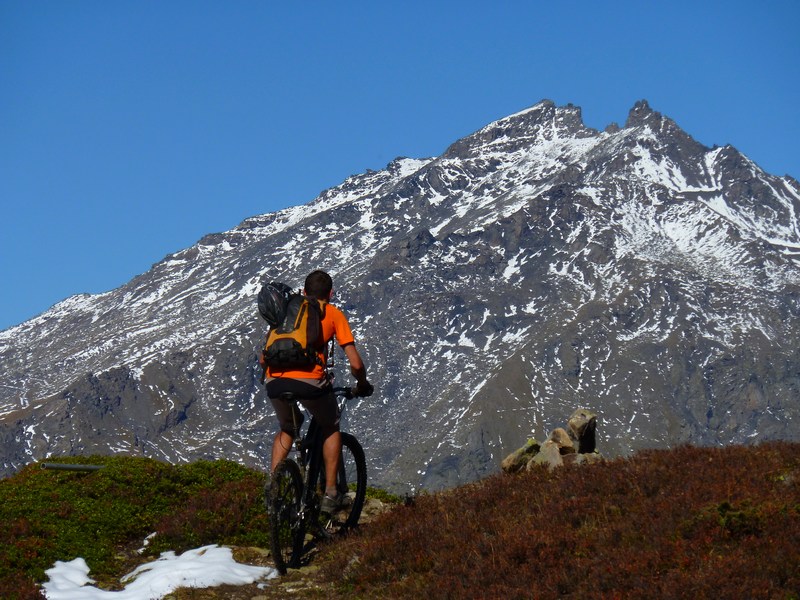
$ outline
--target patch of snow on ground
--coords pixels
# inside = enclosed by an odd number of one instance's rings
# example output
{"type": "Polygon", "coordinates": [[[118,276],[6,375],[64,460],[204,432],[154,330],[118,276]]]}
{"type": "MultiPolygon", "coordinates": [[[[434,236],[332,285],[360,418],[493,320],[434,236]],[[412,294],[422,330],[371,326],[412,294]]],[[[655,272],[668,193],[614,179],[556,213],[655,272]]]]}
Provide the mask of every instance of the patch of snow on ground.
{"type": "Polygon", "coordinates": [[[180,587],[203,588],[221,585],[244,585],[253,583],[259,580],[277,577],[277,571],[271,568],[246,565],[235,562],[230,549],[212,545],[184,552],[178,556],[171,552],[164,552],[158,560],[142,565],[121,580],[128,585],[121,591],[109,591],[90,586],[94,582],[89,576],[89,569],[83,557],[67,562],[57,561],[54,567],[46,571],[50,580],[42,585],[47,600],[158,600],[180,587]]]}
{"type": "Polygon", "coordinates": [[[521,253],[509,259],[506,268],[502,274],[502,278],[506,281],[510,281],[511,278],[515,276],[520,274],[520,265],[525,263],[525,261],[518,262],[518,259],[521,253]]]}

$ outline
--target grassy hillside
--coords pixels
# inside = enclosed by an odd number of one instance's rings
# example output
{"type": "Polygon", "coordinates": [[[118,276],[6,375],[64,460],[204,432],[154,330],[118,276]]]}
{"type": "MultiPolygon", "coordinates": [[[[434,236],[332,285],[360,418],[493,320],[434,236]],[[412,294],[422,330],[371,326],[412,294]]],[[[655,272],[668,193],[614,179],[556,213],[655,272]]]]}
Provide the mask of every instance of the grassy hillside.
{"type": "MultiPolygon", "coordinates": [[[[773,443],[749,448],[704,449],[684,447],[668,451],[652,451],[601,464],[496,476],[446,492],[416,497],[414,504],[398,506],[350,537],[325,546],[314,557],[315,569],[302,588],[301,596],[356,598],[682,598],[800,598],[800,444],[773,443]]],[[[266,517],[262,509],[262,475],[223,460],[176,467],[144,459],[94,457],[78,461],[107,464],[105,469],[91,473],[46,472],[34,465],[0,484],[0,598],[36,598],[36,584],[55,560],[84,556],[98,582],[109,585],[136,565],[166,549],[179,551],[209,543],[267,547],[266,517]],[[158,531],[142,557],[138,552],[145,535],[158,531]]],[[[178,598],[234,597],[232,592],[206,592],[177,593],[178,598]]]]}
{"type": "Polygon", "coordinates": [[[324,558],[323,576],[354,592],[355,597],[494,598],[749,598],[800,598],[800,444],[769,444],[753,448],[702,449],[685,447],[669,451],[642,452],[632,459],[548,471],[542,468],[516,476],[497,476],[450,492],[419,498],[414,507],[403,507],[389,513],[366,534],[343,541],[324,558]]]}
{"type": "Polygon", "coordinates": [[[90,457],[78,459],[63,459],[58,462],[105,464],[104,469],[90,473],[43,470],[37,465],[30,465],[13,477],[0,483],[0,599],[40,597],[34,582],[45,580],[44,571],[58,560],[70,560],[79,556],[85,558],[94,579],[109,586],[136,566],[166,550],[180,551],[212,543],[268,547],[266,517],[263,507],[263,475],[227,461],[199,462],[182,466],[174,466],[148,459],[124,457],[90,457]],[[158,533],[140,554],[145,537],[154,532],[158,533]]]}

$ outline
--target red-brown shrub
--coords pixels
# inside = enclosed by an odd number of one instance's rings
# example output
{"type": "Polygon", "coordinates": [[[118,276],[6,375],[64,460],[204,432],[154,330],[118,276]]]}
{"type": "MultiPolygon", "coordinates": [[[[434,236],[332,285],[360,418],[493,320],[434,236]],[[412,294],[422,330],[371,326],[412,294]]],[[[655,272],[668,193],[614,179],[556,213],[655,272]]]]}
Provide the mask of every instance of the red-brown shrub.
{"type": "Polygon", "coordinates": [[[631,458],[548,471],[544,468],[517,475],[500,475],[444,493],[419,497],[414,506],[395,509],[360,534],[330,548],[322,560],[324,577],[343,583],[341,589],[366,597],[487,598],[556,598],[564,595],[583,598],[797,598],[800,591],[800,444],[774,443],[753,447],[700,448],[682,447],[667,451],[644,451],[631,458]]]}

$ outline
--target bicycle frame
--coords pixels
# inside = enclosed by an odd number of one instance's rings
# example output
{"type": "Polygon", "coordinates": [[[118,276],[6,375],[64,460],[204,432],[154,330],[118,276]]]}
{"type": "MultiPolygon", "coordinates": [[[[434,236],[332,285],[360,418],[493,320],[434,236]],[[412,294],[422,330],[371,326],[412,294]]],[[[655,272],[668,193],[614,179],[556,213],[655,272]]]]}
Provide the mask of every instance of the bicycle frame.
{"type": "MultiPolygon", "coordinates": [[[[297,463],[301,471],[303,482],[303,492],[299,509],[299,517],[301,521],[307,522],[309,513],[313,515],[318,513],[320,496],[325,491],[314,489],[317,482],[324,480],[323,474],[325,468],[322,451],[323,442],[319,425],[312,416],[309,421],[305,433],[301,435],[302,424],[298,425],[295,410],[292,411],[294,435],[293,449],[297,454],[297,463]]],[[[340,420],[344,413],[347,401],[353,397],[353,389],[342,387],[336,387],[331,390],[340,400],[338,404],[338,411],[340,420]]],[[[291,397],[290,401],[297,405],[299,401],[291,397]]],[[[306,414],[310,416],[309,412],[305,409],[306,414]]]]}
{"type": "MultiPolygon", "coordinates": [[[[265,497],[270,514],[271,548],[278,572],[284,574],[287,568],[298,565],[304,552],[306,531],[319,538],[326,538],[352,530],[357,525],[365,499],[367,481],[366,464],[363,448],[353,435],[342,431],[342,459],[334,482],[339,492],[347,495],[341,509],[329,513],[321,511],[321,500],[326,486],[322,433],[317,422],[312,417],[304,434],[297,418],[297,411],[292,409],[294,440],[290,449],[297,456],[287,457],[275,467],[271,480],[267,482],[265,497]]],[[[349,388],[333,388],[333,393],[341,400],[338,405],[340,419],[344,412],[347,400],[355,396],[349,388]]],[[[297,403],[297,399],[291,394],[285,394],[282,400],[297,403]]]]}

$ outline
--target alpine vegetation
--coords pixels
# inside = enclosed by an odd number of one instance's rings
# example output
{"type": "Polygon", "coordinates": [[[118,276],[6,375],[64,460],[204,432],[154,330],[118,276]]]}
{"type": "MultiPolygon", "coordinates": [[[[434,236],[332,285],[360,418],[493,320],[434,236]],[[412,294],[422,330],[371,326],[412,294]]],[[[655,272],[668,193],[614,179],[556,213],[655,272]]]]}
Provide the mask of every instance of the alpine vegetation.
{"type": "MultiPolygon", "coordinates": [[[[193,246],[169,256],[122,287],[104,294],[70,297],[34,319],[0,333],[0,464],[5,475],[49,454],[135,454],[178,462],[222,458],[264,467],[274,422],[261,385],[257,357],[267,329],[255,305],[263,281],[283,281],[297,288],[310,270],[324,268],[338,282],[333,302],[346,309],[376,386],[375,396],[353,403],[345,428],[358,436],[366,450],[371,483],[400,492],[451,487],[498,471],[503,458],[532,438],[541,438],[579,407],[597,414],[597,443],[604,456],[625,456],[636,450],[690,444],[709,446],[800,439],[800,184],[794,178],[769,175],[732,146],[706,148],[642,100],[631,109],[626,124],[599,131],[585,127],[578,107],[544,102],[492,123],[454,143],[436,158],[397,158],[383,169],[352,176],[307,204],[248,219],[231,231],[206,236],[193,246]]],[[[336,384],[350,382],[343,370],[336,384]]]]}

